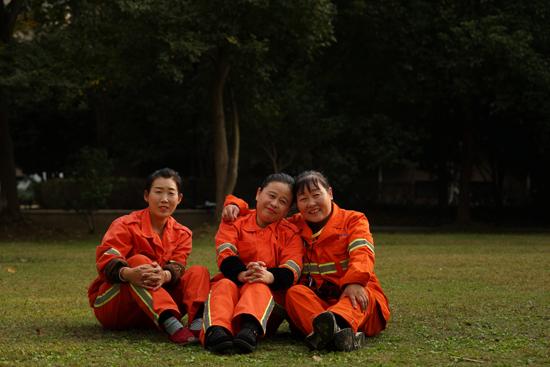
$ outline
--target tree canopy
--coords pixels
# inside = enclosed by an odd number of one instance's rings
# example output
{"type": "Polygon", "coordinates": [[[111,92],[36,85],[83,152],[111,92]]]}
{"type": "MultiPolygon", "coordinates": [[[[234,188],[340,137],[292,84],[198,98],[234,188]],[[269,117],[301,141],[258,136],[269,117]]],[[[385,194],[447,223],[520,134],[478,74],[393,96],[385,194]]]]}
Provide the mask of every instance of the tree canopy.
{"type": "Polygon", "coordinates": [[[161,166],[173,166],[191,181],[210,182],[205,197],[219,203],[228,192],[252,191],[263,175],[282,170],[295,174],[304,169],[324,170],[337,190],[339,202],[359,210],[379,202],[385,171],[396,169],[423,170],[437,186],[439,206],[448,207],[450,189],[459,191],[458,220],[469,222],[471,205],[505,206],[514,204],[505,192],[512,182],[523,182],[528,196],[521,205],[543,206],[550,203],[546,189],[550,176],[545,168],[550,161],[550,3],[540,0],[528,1],[318,0],[160,1],[97,0],[23,1],[13,0],[0,3],[1,42],[0,47],[0,116],[2,139],[1,211],[14,214],[17,210],[14,169],[16,165],[26,172],[67,172],[70,157],[86,145],[106,151],[113,164],[115,176],[142,176],[161,166]],[[482,200],[475,199],[479,175],[491,187],[482,200]]]}

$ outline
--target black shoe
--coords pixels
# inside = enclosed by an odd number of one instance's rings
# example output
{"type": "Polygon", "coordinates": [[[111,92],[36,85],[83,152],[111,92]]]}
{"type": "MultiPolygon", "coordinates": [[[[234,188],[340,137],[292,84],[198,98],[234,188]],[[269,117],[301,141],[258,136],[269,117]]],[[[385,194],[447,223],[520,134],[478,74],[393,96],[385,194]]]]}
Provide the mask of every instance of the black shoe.
{"type": "Polygon", "coordinates": [[[335,333],[334,338],[334,346],[337,351],[345,351],[347,352],[359,349],[365,344],[365,336],[363,332],[355,332],[350,328],[344,328],[335,333]]]}
{"type": "Polygon", "coordinates": [[[234,338],[233,343],[239,353],[250,353],[254,351],[256,347],[257,343],[257,331],[252,328],[244,327],[239,332],[234,338]]]}
{"type": "Polygon", "coordinates": [[[205,337],[205,348],[211,352],[221,354],[230,350],[233,346],[233,338],[231,334],[224,328],[220,326],[211,326],[207,331],[205,337]]]}
{"type": "Polygon", "coordinates": [[[340,331],[333,313],[328,311],[320,314],[313,320],[313,333],[305,338],[305,342],[310,350],[318,350],[323,349],[329,345],[334,338],[335,334],[340,331]]]}

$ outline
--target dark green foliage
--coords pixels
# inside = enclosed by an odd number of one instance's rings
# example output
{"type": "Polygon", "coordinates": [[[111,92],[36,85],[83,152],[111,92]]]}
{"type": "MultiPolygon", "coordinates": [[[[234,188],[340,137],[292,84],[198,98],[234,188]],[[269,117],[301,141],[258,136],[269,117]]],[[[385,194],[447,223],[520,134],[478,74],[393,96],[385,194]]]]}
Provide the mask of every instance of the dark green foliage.
{"type": "MultiPolygon", "coordinates": [[[[211,88],[220,58],[230,67],[224,97],[235,96],[241,124],[240,176],[236,192],[247,191],[252,182],[273,171],[284,170],[294,174],[304,169],[321,169],[331,178],[342,204],[362,209],[379,201],[378,173],[392,168],[423,168],[435,181],[442,213],[448,211],[448,188],[459,184],[461,177],[483,175],[493,186],[482,188],[462,186],[460,200],[473,198],[469,205],[510,206],[518,204],[542,207],[549,204],[550,118],[550,6],[547,1],[364,1],[249,1],[93,1],[57,1],[44,8],[32,0],[18,19],[16,42],[0,49],[0,87],[6,90],[17,164],[27,172],[62,172],[69,157],[85,145],[102,147],[112,159],[116,176],[142,177],[160,166],[172,166],[207,190],[191,188],[186,204],[199,205],[206,200],[214,201],[214,174],[211,88]],[[528,197],[520,200],[505,192],[506,178],[529,183],[528,197]]],[[[233,111],[233,105],[225,103],[223,111],[228,117],[233,111]]]]}

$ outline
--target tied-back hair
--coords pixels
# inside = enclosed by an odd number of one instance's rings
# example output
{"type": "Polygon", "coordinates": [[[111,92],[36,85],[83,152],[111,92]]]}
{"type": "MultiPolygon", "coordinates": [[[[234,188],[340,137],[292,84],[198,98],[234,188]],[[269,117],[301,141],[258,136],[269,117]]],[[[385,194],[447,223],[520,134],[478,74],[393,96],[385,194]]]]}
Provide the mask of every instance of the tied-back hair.
{"type": "Polygon", "coordinates": [[[162,177],[168,179],[173,179],[177,187],[178,193],[182,193],[182,181],[181,177],[178,172],[170,168],[164,168],[157,170],[148,176],[146,180],[145,187],[145,191],[149,192],[155,179],[162,177]]]}
{"type": "Polygon", "coordinates": [[[301,173],[296,177],[295,184],[295,196],[304,193],[306,189],[309,191],[322,187],[328,190],[330,186],[328,179],[321,172],[313,170],[309,170],[301,173]]]}

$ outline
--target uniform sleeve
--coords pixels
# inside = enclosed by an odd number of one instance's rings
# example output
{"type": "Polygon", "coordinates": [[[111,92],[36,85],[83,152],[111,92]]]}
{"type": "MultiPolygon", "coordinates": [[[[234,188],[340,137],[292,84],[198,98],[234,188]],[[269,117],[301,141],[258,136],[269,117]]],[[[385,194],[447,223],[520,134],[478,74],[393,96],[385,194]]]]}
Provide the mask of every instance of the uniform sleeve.
{"type": "Polygon", "coordinates": [[[218,231],[215,237],[217,265],[224,276],[237,284],[240,284],[237,279],[240,272],[246,270],[246,266],[239,257],[237,246],[238,236],[238,230],[234,223],[229,223],[222,221],[219,226],[218,231]]]}
{"type": "Polygon", "coordinates": [[[219,226],[218,230],[215,237],[216,251],[216,257],[218,268],[221,264],[227,257],[234,256],[238,256],[237,242],[238,240],[238,232],[237,228],[233,223],[229,223],[222,221],[219,226]]]}
{"type": "Polygon", "coordinates": [[[187,261],[192,249],[192,232],[186,228],[183,228],[178,230],[179,234],[175,247],[171,257],[163,267],[163,269],[170,271],[171,275],[171,282],[167,285],[171,286],[175,285],[180,279],[184,272],[187,261]]]}
{"type": "Polygon", "coordinates": [[[101,243],[96,249],[96,266],[99,274],[111,282],[120,282],[118,275],[118,270],[124,266],[128,266],[126,259],[133,247],[132,236],[127,224],[124,223],[122,219],[118,219],[113,222],[104,236],[101,243]]]}
{"type": "Polygon", "coordinates": [[[293,284],[296,284],[300,278],[303,265],[303,260],[304,248],[301,237],[296,229],[293,225],[292,228],[288,230],[288,235],[285,243],[280,246],[280,257],[279,268],[286,269],[292,271],[293,277],[293,284]]]}
{"type": "Polygon", "coordinates": [[[247,202],[231,194],[226,196],[224,203],[224,207],[230,205],[235,205],[239,207],[239,216],[243,216],[248,214],[250,212],[249,207],[247,202]]]}
{"type": "Polygon", "coordinates": [[[340,280],[340,288],[343,289],[346,285],[354,283],[366,286],[370,278],[370,274],[374,272],[375,257],[374,244],[372,236],[370,232],[368,220],[362,213],[357,213],[352,216],[347,224],[350,234],[347,246],[347,250],[349,257],[349,262],[347,270],[345,274],[340,280]]]}

